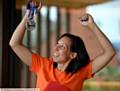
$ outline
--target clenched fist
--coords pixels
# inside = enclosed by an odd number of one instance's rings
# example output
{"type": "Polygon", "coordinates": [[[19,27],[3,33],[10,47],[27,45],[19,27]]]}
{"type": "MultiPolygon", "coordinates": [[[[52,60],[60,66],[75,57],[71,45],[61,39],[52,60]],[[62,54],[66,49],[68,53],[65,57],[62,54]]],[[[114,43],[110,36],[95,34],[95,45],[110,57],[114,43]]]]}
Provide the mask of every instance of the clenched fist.
{"type": "Polygon", "coordinates": [[[93,18],[90,14],[86,14],[82,16],[78,19],[80,19],[80,23],[81,25],[91,27],[94,23],[95,25],[93,18]]]}

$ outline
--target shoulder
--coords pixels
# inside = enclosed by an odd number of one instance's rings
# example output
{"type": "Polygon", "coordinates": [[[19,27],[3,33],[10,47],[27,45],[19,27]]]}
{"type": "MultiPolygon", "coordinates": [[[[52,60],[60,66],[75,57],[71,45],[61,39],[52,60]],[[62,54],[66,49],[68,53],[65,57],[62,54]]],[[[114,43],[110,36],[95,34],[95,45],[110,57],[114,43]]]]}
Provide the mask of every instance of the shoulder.
{"type": "Polygon", "coordinates": [[[51,58],[47,58],[42,56],[38,54],[32,54],[32,64],[30,66],[31,71],[35,72],[39,72],[40,68],[42,70],[43,68],[47,68],[52,66],[51,65],[53,64],[53,62],[51,58]]]}
{"type": "Polygon", "coordinates": [[[39,63],[40,62],[42,64],[49,63],[49,64],[53,63],[53,62],[52,58],[50,58],[44,57],[38,54],[32,54],[32,61],[35,61],[39,63]]]}

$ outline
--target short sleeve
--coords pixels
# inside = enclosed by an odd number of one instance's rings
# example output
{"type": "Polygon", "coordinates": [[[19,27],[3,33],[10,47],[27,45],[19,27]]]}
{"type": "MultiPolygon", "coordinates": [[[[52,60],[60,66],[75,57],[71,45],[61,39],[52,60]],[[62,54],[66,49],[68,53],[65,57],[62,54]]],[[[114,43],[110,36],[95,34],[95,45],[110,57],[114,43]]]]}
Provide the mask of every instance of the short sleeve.
{"type": "Polygon", "coordinates": [[[95,76],[94,75],[92,72],[92,62],[90,62],[90,63],[86,65],[85,70],[86,68],[86,79],[89,79],[95,76]]]}
{"type": "Polygon", "coordinates": [[[42,57],[37,54],[32,54],[32,62],[30,66],[30,71],[33,71],[31,72],[37,73],[39,70],[41,66],[42,58],[42,57]]]}

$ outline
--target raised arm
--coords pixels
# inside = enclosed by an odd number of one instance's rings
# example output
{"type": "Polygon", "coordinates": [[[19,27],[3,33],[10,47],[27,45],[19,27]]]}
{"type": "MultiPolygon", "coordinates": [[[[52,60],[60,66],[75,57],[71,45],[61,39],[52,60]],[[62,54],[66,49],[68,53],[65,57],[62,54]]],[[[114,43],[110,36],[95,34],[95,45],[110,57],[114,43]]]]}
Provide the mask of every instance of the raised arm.
{"type": "MultiPolygon", "coordinates": [[[[17,27],[13,34],[11,39],[9,43],[9,45],[10,45],[12,49],[23,62],[29,66],[30,66],[32,61],[32,57],[30,56],[32,56],[32,52],[26,47],[22,44],[24,43],[22,43],[25,32],[26,24],[28,20],[29,10],[27,10],[25,15],[20,23],[17,27]]],[[[38,11],[41,7],[41,2],[37,8],[38,11]]]]}
{"type": "Polygon", "coordinates": [[[25,25],[26,25],[29,12],[28,10],[20,23],[17,27],[13,34],[11,39],[9,43],[9,45],[10,45],[12,49],[16,54],[25,64],[30,65],[31,63],[31,59],[32,61],[31,57],[31,53],[32,54],[30,50],[24,46],[22,42],[25,32],[25,25]]]}
{"type": "Polygon", "coordinates": [[[112,59],[115,54],[115,50],[112,45],[108,39],[98,27],[94,22],[94,21],[91,15],[87,14],[85,15],[82,17],[81,17],[80,21],[82,25],[89,28],[95,35],[95,37],[99,42],[103,50],[103,53],[93,59],[92,64],[92,72],[93,74],[99,71],[109,63],[112,59]]]}

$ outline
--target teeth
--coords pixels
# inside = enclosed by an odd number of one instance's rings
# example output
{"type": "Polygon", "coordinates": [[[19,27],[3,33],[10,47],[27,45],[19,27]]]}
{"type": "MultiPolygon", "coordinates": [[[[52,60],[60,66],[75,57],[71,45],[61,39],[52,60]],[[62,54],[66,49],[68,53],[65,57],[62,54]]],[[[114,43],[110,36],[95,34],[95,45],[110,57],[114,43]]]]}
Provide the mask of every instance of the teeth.
{"type": "Polygon", "coordinates": [[[54,53],[54,56],[57,57],[60,55],[58,53],[54,53]]]}

